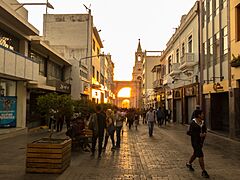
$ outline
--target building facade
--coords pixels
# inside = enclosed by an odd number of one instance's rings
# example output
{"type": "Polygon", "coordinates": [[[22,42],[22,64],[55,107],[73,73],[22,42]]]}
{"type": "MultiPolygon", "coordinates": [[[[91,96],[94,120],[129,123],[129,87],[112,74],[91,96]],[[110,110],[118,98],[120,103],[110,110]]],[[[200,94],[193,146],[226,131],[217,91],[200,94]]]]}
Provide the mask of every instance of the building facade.
{"type": "Polygon", "coordinates": [[[39,64],[35,61],[29,57],[29,45],[31,41],[30,36],[34,36],[39,34],[39,31],[33,26],[29,23],[27,17],[28,13],[25,8],[21,8],[16,11],[15,10],[17,7],[11,3],[17,3],[17,1],[12,0],[10,1],[6,0],[2,0],[0,3],[0,90],[1,94],[0,101],[0,128],[5,127],[9,127],[26,128],[27,90],[27,83],[31,81],[37,81],[39,70],[39,64]]]}
{"type": "Polygon", "coordinates": [[[230,74],[229,79],[229,122],[229,136],[232,138],[240,138],[240,103],[240,51],[240,0],[232,0],[234,1],[229,1],[229,12],[230,18],[229,16],[230,22],[230,38],[229,36],[230,44],[230,49],[231,51],[229,56],[231,61],[229,65],[230,74]]]}
{"type": "Polygon", "coordinates": [[[166,109],[171,109],[173,117],[173,122],[176,122],[184,124],[188,124],[190,121],[192,112],[195,108],[196,104],[198,104],[198,87],[199,65],[199,31],[198,24],[199,20],[198,15],[198,3],[197,1],[187,14],[182,16],[179,27],[178,27],[173,35],[167,43],[167,47],[164,53],[166,69],[166,74],[164,78],[163,85],[168,88],[165,88],[166,109]]]}
{"type": "Polygon", "coordinates": [[[228,134],[230,129],[229,108],[229,75],[229,61],[230,51],[229,42],[228,37],[229,39],[228,8],[229,4],[227,0],[203,0],[200,2],[201,8],[201,20],[200,24],[201,34],[200,38],[201,58],[201,81],[202,93],[201,104],[205,112],[206,119],[207,125],[211,130],[217,131],[224,134],[228,134]]]}

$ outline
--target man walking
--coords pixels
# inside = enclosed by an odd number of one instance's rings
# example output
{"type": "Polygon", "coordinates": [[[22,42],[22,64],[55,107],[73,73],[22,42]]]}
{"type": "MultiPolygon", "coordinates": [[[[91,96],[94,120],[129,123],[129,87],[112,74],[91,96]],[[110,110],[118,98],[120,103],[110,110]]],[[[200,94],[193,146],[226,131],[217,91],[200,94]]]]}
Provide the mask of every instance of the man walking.
{"type": "Polygon", "coordinates": [[[116,126],[116,149],[119,149],[120,148],[121,138],[121,131],[123,126],[123,122],[126,118],[124,114],[120,111],[118,110],[116,114],[115,121],[116,119],[116,124],[115,122],[116,126]]]}
{"type": "Polygon", "coordinates": [[[207,130],[206,131],[206,126],[203,119],[204,117],[203,112],[200,110],[195,110],[195,117],[191,123],[188,132],[187,130],[187,134],[191,136],[191,143],[194,151],[192,156],[190,158],[188,163],[186,163],[187,169],[188,167],[190,171],[194,171],[194,169],[192,166],[192,162],[198,157],[199,159],[199,163],[202,170],[202,176],[206,178],[209,178],[209,176],[206,170],[205,171],[204,156],[202,149],[207,130]]]}
{"type": "Polygon", "coordinates": [[[149,130],[149,135],[151,138],[153,134],[153,130],[154,124],[156,121],[156,113],[151,106],[150,108],[146,115],[146,120],[148,124],[149,130]]]}
{"type": "Polygon", "coordinates": [[[102,147],[103,140],[104,134],[104,130],[106,126],[106,117],[104,113],[103,114],[102,109],[100,105],[97,105],[96,109],[96,113],[92,114],[90,117],[89,125],[89,129],[93,130],[92,147],[92,156],[94,156],[96,148],[97,138],[98,140],[98,158],[101,159],[102,147]]]}

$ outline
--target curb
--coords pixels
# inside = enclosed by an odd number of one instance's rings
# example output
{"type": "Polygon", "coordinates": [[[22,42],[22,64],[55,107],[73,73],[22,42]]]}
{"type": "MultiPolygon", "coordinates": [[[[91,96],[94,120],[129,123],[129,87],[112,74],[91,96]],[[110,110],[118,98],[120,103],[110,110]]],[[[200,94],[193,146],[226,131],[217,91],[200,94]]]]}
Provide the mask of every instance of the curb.
{"type": "Polygon", "coordinates": [[[27,128],[12,128],[8,129],[4,129],[0,130],[0,140],[1,140],[17,136],[18,135],[22,135],[27,133],[27,128]]]}

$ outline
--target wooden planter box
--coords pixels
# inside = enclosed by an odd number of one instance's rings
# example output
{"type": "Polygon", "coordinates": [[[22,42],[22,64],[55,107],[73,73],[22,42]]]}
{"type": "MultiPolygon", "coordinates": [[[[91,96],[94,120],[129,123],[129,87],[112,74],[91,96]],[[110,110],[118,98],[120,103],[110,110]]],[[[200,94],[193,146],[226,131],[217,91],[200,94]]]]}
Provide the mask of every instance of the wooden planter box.
{"type": "Polygon", "coordinates": [[[71,159],[71,139],[54,139],[45,138],[38,140],[28,144],[27,146],[26,163],[26,172],[37,173],[61,173],[70,165],[71,159]]]}

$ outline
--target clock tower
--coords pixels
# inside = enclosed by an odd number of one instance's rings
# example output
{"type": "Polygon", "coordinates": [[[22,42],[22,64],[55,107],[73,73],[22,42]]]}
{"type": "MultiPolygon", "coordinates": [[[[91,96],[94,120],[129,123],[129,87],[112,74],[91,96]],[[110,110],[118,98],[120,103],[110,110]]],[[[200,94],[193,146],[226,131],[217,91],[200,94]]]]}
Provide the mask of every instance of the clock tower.
{"type": "Polygon", "coordinates": [[[139,40],[137,50],[135,53],[135,64],[133,68],[132,79],[134,81],[142,81],[143,67],[142,68],[143,64],[143,60],[145,55],[144,56],[144,52],[142,52],[141,44],[140,43],[140,39],[137,40],[139,40]]]}

